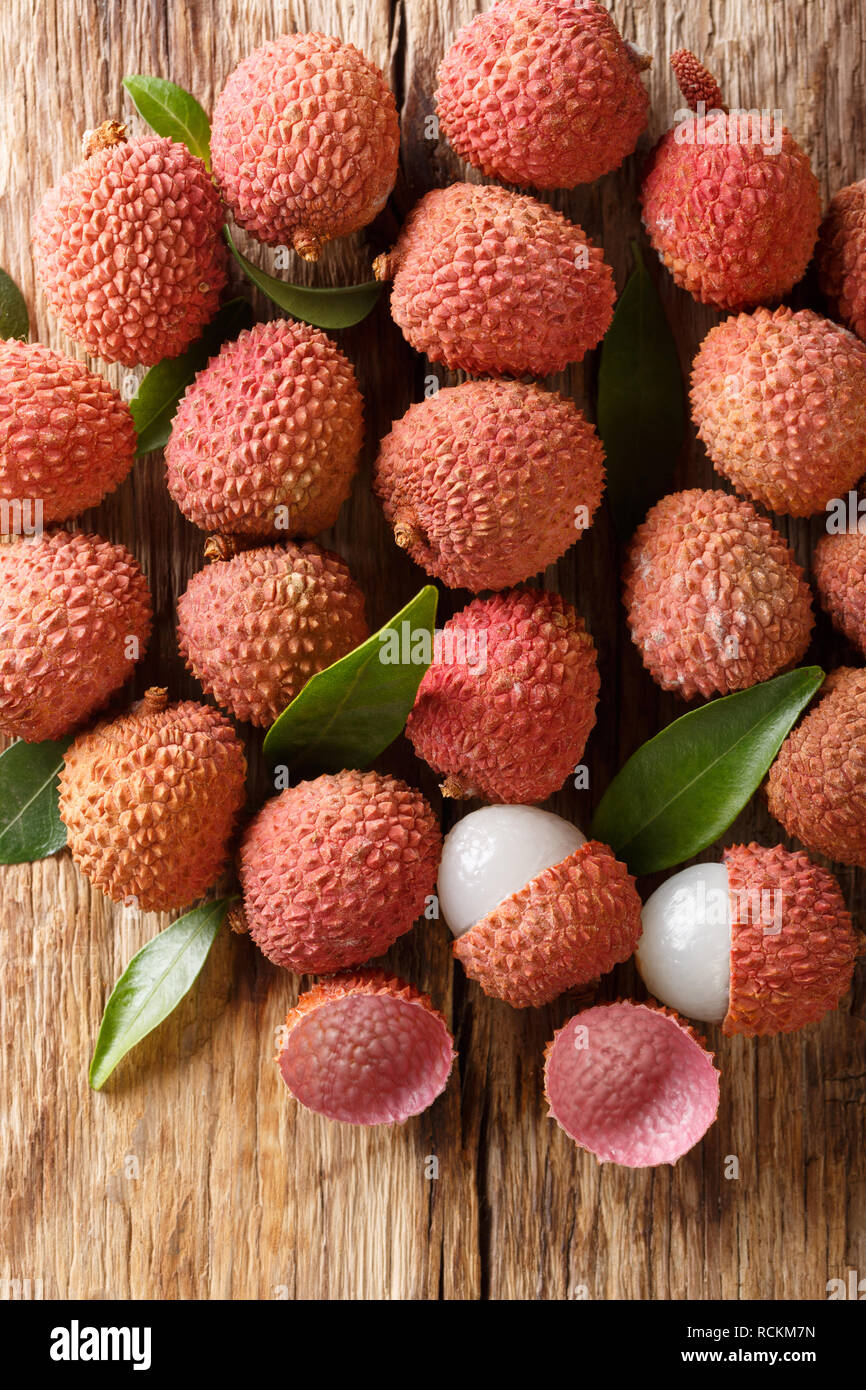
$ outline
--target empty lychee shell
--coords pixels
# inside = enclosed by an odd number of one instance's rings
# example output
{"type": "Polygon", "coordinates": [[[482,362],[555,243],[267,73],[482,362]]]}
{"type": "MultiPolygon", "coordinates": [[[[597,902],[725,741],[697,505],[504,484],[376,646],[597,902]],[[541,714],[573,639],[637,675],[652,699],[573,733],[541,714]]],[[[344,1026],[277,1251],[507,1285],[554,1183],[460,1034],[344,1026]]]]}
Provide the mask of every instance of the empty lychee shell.
{"type": "Polygon", "coordinates": [[[445,1087],[454,1061],[453,1038],[444,1020],[427,995],[383,970],[369,970],[327,978],[301,997],[286,1019],[286,1035],[277,1059],[281,1076],[296,1099],[308,1109],[344,1123],[371,1125],[400,1123],[428,1108],[445,1087]]]}
{"type": "Polygon", "coordinates": [[[675,1163],[702,1138],[716,1118],[719,1101],[719,1076],[712,1055],[685,1021],[669,1011],[648,1005],[624,1001],[592,1007],[576,1015],[556,1034],[545,1050],[545,1093],[551,1116],[574,1142],[600,1160],[636,1168],[675,1163]]]}

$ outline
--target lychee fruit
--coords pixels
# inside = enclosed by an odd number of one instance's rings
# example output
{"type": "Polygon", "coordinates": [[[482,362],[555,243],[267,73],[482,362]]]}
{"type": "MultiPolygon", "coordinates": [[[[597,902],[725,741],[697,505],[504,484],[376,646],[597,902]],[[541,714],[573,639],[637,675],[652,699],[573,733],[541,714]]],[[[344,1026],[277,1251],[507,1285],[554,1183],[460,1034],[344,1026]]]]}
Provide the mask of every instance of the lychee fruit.
{"type": "Polygon", "coordinates": [[[320,982],[302,996],[287,1018],[277,1060],[281,1077],[295,1098],[306,1108],[337,1121],[361,1125],[398,1124],[428,1108],[445,1089],[455,1058],[452,1035],[430,998],[402,980],[380,969],[336,976],[320,982]]]}
{"type": "Polygon", "coordinates": [[[113,363],[150,366],[184,351],[214,315],[227,277],[228,252],[221,235],[225,215],[220,198],[203,162],[182,144],[160,137],[127,140],[124,125],[108,121],[85,137],[85,159],[45,195],[33,221],[33,255],[48,305],[68,333],[91,354],[113,363]]]}
{"type": "Polygon", "coordinates": [[[740,309],[780,299],[802,277],[813,252],[820,220],[819,187],[808,158],[786,128],[758,112],[724,109],[718,84],[692,54],[680,50],[670,60],[691,113],[664,135],[652,154],[641,193],[644,224],[652,244],[678,285],[698,300],[725,309],[740,309]]]}
{"type": "MultiPolygon", "coordinates": [[[[128,475],[135,458],[137,438],[131,411],[108,382],[76,361],[39,344],[26,344],[14,339],[0,342],[0,501],[38,504],[42,524],[67,520],[96,505],[128,475]]],[[[0,530],[12,530],[12,509],[0,509],[0,530]]]]}
{"type": "Polygon", "coordinates": [[[153,688],[126,715],[103,721],[77,738],[67,752],[60,780],[59,807],[74,862],[93,884],[116,902],[134,901],[144,911],[168,911],[189,905],[212,885],[226,862],[231,832],[245,798],[246,764],[242,746],[227,718],[211,707],[189,701],[169,705],[165,689],[153,688]]]}
{"type": "Polygon", "coordinates": [[[30,742],[58,739],[77,728],[124,684],[144,650],[151,631],[152,605],[147,582],[136,560],[125,548],[95,536],[60,532],[16,540],[0,546],[0,732],[30,742]]]}
{"type": "Polygon", "coordinates": [[[618,167],[633,150],[647,123],[648,97],[639,75],[652,61],[624,42],[607,10],[586,0],[502,0],[462,28],[439,68],[436,101],[441,130],[460,155],[489,176],[513,184],[543,189],[568,188],[592,181],[618,167]]]}
{"type": "Polygon", "coordinates": [[[595,645],[574,608],[557,595],[537,590],[511,590],[486,599],[476,599],[444,625],[433,661],[422,680],[405,730],[418,755],[445,778],[443,795],[461,798],[478,797],[498,803],[530,803],[543,800],[558,789],[578,764],[594,722],[599,683],[595,645]]]}
{"type": "Polygon", "coordinates": [[[631,874],[606,845],[589,841],[570,823],[535,806],[486,806],[461,819],[445,837],[438,881],[439,906],[456,939],[453,951],[467,973],[488,994],[519,1008],[547,1004],[565,991],[590,982],[633,954],[640,931],[641,904],[631,874]]]}
{"type": "Polygon", "coordinates": [[[816,258],[820,288],[827,297],[835,314],[862,339],[866,339],[866,179],[839,190],[831,201],[824,221],[820,229],[816,258]]]}
{"type": "Polygon", "coordinates": [[[399,130],[395,100],[380,70],[355,47],[319,33],[284,35],[267,43],[248,56],[231,74],[214,107],[211,146],[214,175],[237,223],[267,245],[288,244],[307,260],[316,260],[324,243],[367,226],[385,205],[396,178],[399,153],[399,130]]]}
{"type": "Polygon", "coordinates": [[[674,1164],[700,1140],[715,1121],[719,1103],[719,1073],[701,1039],[684,1021],[669,1011],[627,1000],[585,1008],[559,1029],[545,1051],[545,1094],[552,1118],[576,1144],[602,1161],[632,1168],[674,1164]]]}
{"type": "Polygon", "coordinates": [[[807,848],[839,862],[866,868],[866,670],[841,667],[829,675],[817,703],[786,739],[770,771],[767,788],[769,810],[790,835],[800,840],[807,848]]]}
{"type": "Polygon", "coordinates": [[[866,657],[866,534],[858,531],[827,534],[821,537],[814,549],[812,567],[822,607],[828,612],[838,630],[866,657]]]}
{"type": "Polygon", "coordinates": [[[204,530],[268,537],[312,536],[331,526],[350,491],[363,438],[363,403],[351,363],[322,331],[288,319],[258,324],[225,346],[196,377],[179,404],[165,453],[168,489],[186,518],[204,530]]]}
{"type": "Polygon", "coordinates": [[[357,965],[385,952],[396,939],[412,927],[433,888],[442,843],[437,819],[422,794],[391,775],[349,770],[298,784],[266,802],[243,835],[239,860],[245,925],[265,955],[275,963],[298,973],[324,973],[357,965]]]}
{"type": "Polygon", "coordinates": [[[804,853],[752,844],[725,849],[722,862],[691,866],[665,881],[647,901],[635,960],[648,990],[664,1003],[699,1021],[721,1024],[723,1033],[759,1036],[790,1032],[816,1021],[835,1007],[850,985],[858,941],[838,883],[830,872],[812,862],[804,853]]]}
{"type": "Polygon", "coordinates": [[[693,364],[691,397],[694,419],[716,469],[731,481],[738,492],[776,512],[805,517],[823,510],[833,498],[846,494],[866,471],[866,346],[844,329],[807,309],[796,312],[784,307],[772,312],[764,308],[726,320],[709,331],[693,364]]]}
{"type": "Polygon", "coordinates": [[[569,398],[517,382],[484,380],[442,389],[409,409],[382,442],[375,472],[375,488],[397,541],[423,569],[449,586],[473,590],[500,589],[523,581],[556,561],[591,523],[604,489],[604,451],[595,430],[569,398]]]}
{"type": "Polygon", "coordinates": [[[311,542],[299,546],[292,543],[237,552],[229,537],[215,537],[206,545],[205,556],[213,562],[194,575],[178,603],[178,644],[181,655],[206,692],[238,719],[268,727],[312,677],[365,641],[369,633],[364,614],[364,598],[341,559],[311,542]]]}
{"type": "Polygon", "coordinates": [[[653,679],[664,689],[674,691],[685,699],[733,692],[756,684],[795,664],[808,648],[813,622],[811,593],[789,547],[769,522],[748,502],[719,491],[690,490],[666,496],[652,508],[633,538],[624,570],[624,599],[632,636],[653,679]]]}
{"type": "Polygon", "coordinates": [[[600,249],[592,245],[581,228],[547,205],[499,187],[458,183],[428,192],[413,209],[392,252],[374,262],[376,279],[393,280],[391,314],[411,345],[433,361],[477,375],[545,375],[563,370],[599,343],[611,321],[615,296],[613,277],[600,249]]]}

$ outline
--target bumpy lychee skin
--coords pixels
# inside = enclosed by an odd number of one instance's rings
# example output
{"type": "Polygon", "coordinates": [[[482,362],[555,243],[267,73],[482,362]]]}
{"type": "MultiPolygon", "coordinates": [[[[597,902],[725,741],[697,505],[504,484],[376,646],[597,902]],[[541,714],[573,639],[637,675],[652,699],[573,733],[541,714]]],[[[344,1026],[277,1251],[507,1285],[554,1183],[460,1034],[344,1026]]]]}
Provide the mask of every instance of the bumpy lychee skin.
{"type": "Polygon", "coordinates": [[[594,642],[574,609],[557,595],[535,590],[511,590],[487,599],[476,599],[444,625],[440,651],[423,678],[405,730],[419,756],[444,777],[443,794],[456,797],[480,797],[492,802],[529,803],[541,801],[558,789],[578,764],[594,722],[599,680],[594,642]]]}
{"type": "Polygon", "coordinates": [[[469,977],[478,981],[485,993],[519,1008],[545,1005],[567,990],[590,982],[633,954],[641,931],[641,904],[633,878],[608,847],[595,841],[586,843],[560,863],[547,869],[507,898],[454,942],[454,952],[469,977]]]}
{"type": "Polygon", "coordinates": [[[151,630],[152,607],[148,585],[138,563],[125,548],[95,536],[61,531],[0,546],[0,732],[30,742],[58,739],[77,728],[125,683],[145,649],[151,630]]]}
{"type": "Polygon", "coordinates": [[[809,310],[761,309],[719,323],[706,337],[693,365],[691,398],[694,419],[716,469],[731,481],[738,492],[776,512],[805,517],[825,509],[830,500],[847,493],[866,471],[866,347],[846,330],[809,310]]]}
{"type": "MultiPolygon", "coordinates": [[[[133,465],[137,443],[135,426],[129,409],[106,379],[89,371],[85,366],[42,345],[0,340],[0,500],[39,503],[43,524],[66,520],[96,505],[126,477],[133,465]]],[[[0,529],[5,518],[0,514],[0,529]]]]}
{"type": "Polygon", "coordinates": [[[703,1041],[685,1021],[669,1010],[625,1000],[583,1009],[558,1031],[545,1050],[545,1094],[552,1117],[576,1144],[601,1161],[636,1168],[675,1163],[700,1140],[716,1119],[719,1102],[719,1073],[703,1041]]]}
{"type": "Polygon", "coordinates": [[[450,1031],[429,997],[400,979],[380,970],[367,970],[326,979],[302,996],[287,1018],[284,1037],[277,1060],[282,1079],[298,1101],[308,1109],[343,1123],[369,1125],[401,1123],[426,1109],[445,1088],[456,1056],[450,1031]]]}
{"type": "Polygon", "coordinates": [[[322,244],[366,226],[384,206],[396,179],[399,151],[399,131],[395,100],[379,69],[354,47],[318,33],[283,35],[251,53],[231,74],[214,108],[211,148],[215,177],[236,221],[264,243],[290,245],[306,259],[317,260],[322,244]]]}
{"type": "Polygon", "coordinates": [[[861,653],[866,657],[866,533],[855,532],[823,535],[818,542],[813,553],[812,567],[822,606],[830,615],[834,624],[861,653]]]}
{"type": "Polygon", "coordinates": [[[103,721],[77,739],[68,750],[60,780],[59,808],[74,861],[95,886],[115,901],[134,901],[145,911],[169,911],[189,905],[212,885],[226,862],[229,842],[236,818],[244,802],[246,765],[242,747],[229,721],[212,707],[190,702],[168,705],[166,690],[153,688],[129,712],[116,719],[103,721]]]}
{"type": "Polygon", "coordinates": [[[373,271],[379,280],[393,279],[391,314],[411,345],[436,362],[477,375],[545,375],[562,370],[598,344],[610,324],[615,296],[612,272],[580,227],[540,201],[497,187],[459,183],[427,193],[413,209],[391,254],[376,260],[373,271]]]}
{"type": "Polygon", "coordinates": [[[33,251],[37,272],[49,305],[67,332],[91,354],[110,362],[150,365],[183,352],[214,314],[225,282],[228,253],[221,236],[224,216],[221,200],[203,162],[181,144],[159,136],[127,141],[124,127],[110,121],[92,135],[84,147],[89,156],[46,194],[33,221],[33,251]]]}
{"type": "Polygon", "coordinates": [[[816,256],[820,287],[831,303],[833,312],[862,339],[866,339],[866,179],[838,191],[832,200],[821,228],[816,256]]]}
{"type": "Polygon", "coordinates": [[[748,502],[719,491],[691,490],[667,496],[652,508],[633,538],[624,570],[624,600],[633,639],[656,683],[688,699],[745,689],[796,663],[808,648],[813,622],[810,591],[790,549],[765,517],[748,502]]]}
{"type": "Polygon", "coordinates": [[[191,671],[219,704],[239,719],[266,727],[274,721],[312,676],[360,645],[369,635],[364,613],[364,598],[341,559],[312,543],[259,548],[234,554],[221,537],[208,545],[215,561],[194,575],[178,603],[178,646],[191,671]]]}
{"type": "Polygon", "coordinates": [[[297,973],[338,971],[359,964],[383,953],[398,937],[411,928],[433,890],[442,840],[437,820],[421,793],[392,777],[374,772],[345,771],[299,784],[268,801],[249,826],[242,840],[239,865],[246,925],[268,959],[297,973]]]}
{"type": "Polygon", "coordinates": [[[318,329],[287,319],[258,324],[224,346],[195,379],[180,402],[165,453],[169,491],[186,517],[204,530],[267,537],[312,536],[332,525],[350,490],[363,438],[363,403],[352,366],[332,341],[318,329]]]}
{"type": "Polygon", "coordinates": [[[769,774],[767,789],[769,809],[786,830],[809,849],[837,861],[866,868],[866,670],[840,667],[826,680],[820,700],[786,739],[769,774]]]}
{"type": "Polygon", "coordinates": [[[442,390],[412,407],[382,442],[375,472],[375,488],[398,543],[428,572],[450,586],[474,590],[501,589],[524,580],[558,559],[589,525],[599,505],[604,487],[604,451],[595,430],[568,398],[517,382],[475,381],[442,390]]]}
{"type": "Polygon", "coordinates": [[[717,108],[718,86],[691,54],[678,53],[671,60],[689,103],[707,102],[706,112],[689,115],[664,135],[653,152],[641,191],[643,221],[653,246],[679,286],[698,300],[725,309],[740,309],[780,299],[802,277],[813,252],[820,219],[819,188],[807,156],[786,129],[763,131],[753,115],[717,108]]]}
{"type": "Polygon", "coordinates": [[[648,96],[638,74],[650,64],[623,41],[606,9],[581,0],[502,0],[461,29],[439,68],[436,101],[442,131],[459,154],[489,176],[510,183],[544,189],[567,188],[592,181],[618,167],[633,150],[647,122],[648,96]]]}
{"type": "Polygon", "coordinates": [[[732,910],[730,1002],[723,1026],[724,1034],[769,1035],[793,1031],[816,1021],[835,1008],[851,983],[858,943],[841,890],[833,875],[800,852],[791,852],[779,846],[770,849],[754,844],[729,847],[723,855],[728,871],[732,910]]]}

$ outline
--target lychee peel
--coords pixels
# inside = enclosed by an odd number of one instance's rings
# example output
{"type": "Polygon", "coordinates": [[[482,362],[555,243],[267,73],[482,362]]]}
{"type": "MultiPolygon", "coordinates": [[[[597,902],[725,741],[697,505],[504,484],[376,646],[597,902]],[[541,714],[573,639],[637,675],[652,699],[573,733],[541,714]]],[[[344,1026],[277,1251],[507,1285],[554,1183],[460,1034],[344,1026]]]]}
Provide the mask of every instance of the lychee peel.
{"type": "Polygon", "coordinates": [[[595,645],[575,610],[559,596],[536,590],[511,590],[486,599],[476,599],[446,623],[442,633],[441,658],[434,661],[423,677],[405,730],[418,755],[445,778],[443,793],[460,798],[481,797],[491,802],[526,803],[541,801],[558,789],[579,763],[594,722],[599,683],[595,645]]]}
{"type": "Polygon", "coordinates": [[[368,1125],[401,1123],[428,1108],[445,1089],[455,1058],[453,1039],[442,1015],[435,1009],[429,997],[402,980],[381,970],[368,970],[324,980],[302,996],[286,1019],[286,1032],[277,1059],[283,1081],[301,1105],[328,1118],[346,1123],[368,1125]]]}
{"type": "Polygon", "coordinates": [[[861,653],[866,655],[866,535],[858,531],[824,535],[819,540],[813,553],[812,568],[822,606],[829,614],[834,624],[861,653]]]}
{"type": "Polygon", "coordinates": [[[398,544],[429,573],[453,588],[494,591],[518,583],[555,562],[589,525],[599,505],[604,487],[604,451],[595,430],[569,398],[521,383],[509,381],[473,381],[442,390],[410,408],[382,442],[375,470],[375,487],[398,544]]]}
{"type": "Polygon", "coordinates": [[[719,491],[692,490],[666,496],[652,508],[633,538],[624,570],[624,600],[633,639],[656,683],[689,699],[748,688],[795,664],[808,648],[813,622],[810,591],[789,547],[771,524],[748,502],[719,491]]]}
{"type": "Polygon", "coordinates": [[[147,582],[135,558],[123,547],[94,536],[59,531],[0,545],[0,732],[32,743],[60,738],[78,728],[91,714],[102,707],[130,676],[136,662],[143,654],[152,628],[152,605],[147,582]]]}
{"type": "Polygon", "coordinates": [[[377,259],[373,270],[379,280],[393,279],[391,314],[411,345],[433,361],[477,375],[545,375],[563,370],[598,344],[611,322],[615,294],[612,271],[581,228],[538,200],[497,187],[458,183],[428,192],[414,207],[391,254],[377,259]]]}
{"type": "Polygon", "coordinates": [[[237,223],[268,245],[290,244],[305,259],[317,260],[323,243],[365,227],[385,205],[396,178],[399,153],[399,130],[395,100],[379,69],[352,45],[318,33],[284,35],[255,50],[232,72],[214,107],[211,149],[215,177],[237,223]]]}
{"type": "Polygon", "coordinates": [[[168,489],[185,516],[204,530],[277,538],[315,535],[331,526],[350,491],[363,438],[363,403],[351,364],[331,339],[318,329],[288,319],[257,324],[222,349],[197,376],[179,404],[165,453],[168,489]]]}
{"type": "Polygon", "coordinates": [[[436,101],[441,130],[459,154],[490,177],[521,186],[568,188],[589,182],[618,167],[633,150],[647,122],[648,98],[639,74],[648,63],[623,41],[606,9],[581,0],[502,0],[461,29],[439,68],[436,101]]]}
{"type": "Polygon", "coordinates": [[[239,869],[246,922],[256,943],[271,961],[298,973],[343,970],[381,954],[415,923],[433,889],[442,845],[438,822],[422,794],[394,777],[374,772],[345,771],[298,784],[266,802],[245,832],[240,848],[239,869]]]}
{"type": "Polygon", "coordinates": [[[131,412],[108,381],[76,361],[39,344],[0,340],[0,499],[11,502],[27,500],[41,504],[41,519],[44,525],[66,520],[96,505],[128,475],[136,456],[137,436],[131,412]]]}
{"type": "Polygon", "coordinates": [[[220,234],[225,220],[221,200],[204,164],[182,144],[160,137],[126,140],[123,126],[110,122],[103,127],[105,138],[90,141],[93,152],[46,194],[33,220],[33,252],[37,273],[49,306],[66,331],[93,355],[110,362],[150,366],[184,351],[215,313],[226,278],[228,252],[220,234]]]}
{"type": "Polygon", "coordinates": [[[584,844],[562,862],[547,869],[502,902],[454,942],[454,953],[470,978],[477,980],[486,994],[500,998],[516,1008],[546,1005],[565,991],[595,979],[632,955],[641,931],[641,903],[632,877],[607,846],[594,841],[584,844]]]}
{"type": "Polygon", "coordinates": [[[636,1168],[675,1163],[701,1139],[716,1119],[719,1101],[719,1073],[701,1038],[677,1014],[652,1005],[623,1001],[593,1006],[577,1014],[557,1032],[545,1050],[545,1093],[552,1117],[577,1145],[601,1161],[636,1168]]]}
{"type": "Polygon", "coordinates": [[[831,202],[820,232],[816,258],[820,288],[827,297],[835,314],[862,339],[866,339],[866,179],[839,190],[831,202]]]}

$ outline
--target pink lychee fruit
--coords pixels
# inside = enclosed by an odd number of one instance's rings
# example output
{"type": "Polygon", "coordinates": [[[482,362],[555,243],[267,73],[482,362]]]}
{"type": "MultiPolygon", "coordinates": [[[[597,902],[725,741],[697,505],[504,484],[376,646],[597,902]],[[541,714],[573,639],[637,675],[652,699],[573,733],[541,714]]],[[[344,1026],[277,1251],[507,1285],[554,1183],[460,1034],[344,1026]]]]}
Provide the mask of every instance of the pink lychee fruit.
{"type": "Polygon", "coordinates": [[[820,286],[830,303],[835,314],[862,339],[866,339],[866,179],[839,190],[830,203],[828,211],[820,230],[816,259],[820,286]]]}
{"type": "Polygon", "coordinates": [[[858,531],[827,534],[820,538],[813,553],[813,572],[822,606],[829,614],[834,624],[862,654],[866,656],[866,534],[858,531]]]}

